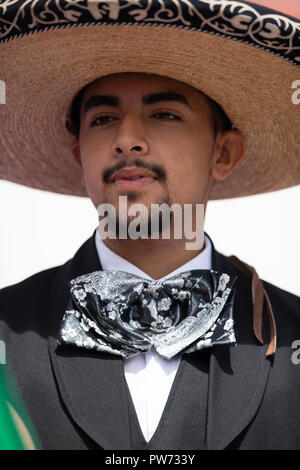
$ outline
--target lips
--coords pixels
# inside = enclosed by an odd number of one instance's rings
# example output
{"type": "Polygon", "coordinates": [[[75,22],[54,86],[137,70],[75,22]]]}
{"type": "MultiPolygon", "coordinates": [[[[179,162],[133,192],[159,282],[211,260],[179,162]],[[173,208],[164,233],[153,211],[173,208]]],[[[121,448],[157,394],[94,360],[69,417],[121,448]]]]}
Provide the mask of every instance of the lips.
{"type": "Polygon", "coordinates": [[[129,189],[127,190],[139,189],[150,184],[154,182],[157,178],[152,172],[142,169],[136,167],[132,168],[129,168],[117,171],[110,179],[110,182],[113,183],[116,188],[124,190],[129,189]]]}
{"type": "Polygon", "coordinates": [[[156,179],[156,177],[153,173],[146,170],[134,167],[134,168],[123,169],[118,171],[114,174],[112,176],[110,179],[111,182],[114,182],[118,180],[138,181],[138,179],[140,179],[144,177],[149,178],[156,179]]]}

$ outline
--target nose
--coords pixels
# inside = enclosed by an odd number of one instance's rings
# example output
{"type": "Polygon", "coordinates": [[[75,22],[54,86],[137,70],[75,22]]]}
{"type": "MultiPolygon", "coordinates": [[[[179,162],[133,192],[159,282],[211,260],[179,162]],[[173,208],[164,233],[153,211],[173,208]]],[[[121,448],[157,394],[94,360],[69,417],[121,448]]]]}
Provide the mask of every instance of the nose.
{"type": "Polygon", "coordinates": [[[147,154],[149,149],[147,140],[146,135],[145,129],[142,122],[142,118],[133,113],[129,114],[123,116],[118,127],[113,145],[113,155],[117,157],[123,156],[124,157],[134,157],[143,156],[147,154]]]}

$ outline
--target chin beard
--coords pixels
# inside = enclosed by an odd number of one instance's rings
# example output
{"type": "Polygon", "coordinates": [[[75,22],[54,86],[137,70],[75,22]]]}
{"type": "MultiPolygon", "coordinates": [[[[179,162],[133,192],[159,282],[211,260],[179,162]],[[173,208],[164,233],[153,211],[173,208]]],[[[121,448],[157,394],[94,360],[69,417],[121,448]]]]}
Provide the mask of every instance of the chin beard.
{"type": "MultiPolygon", "coordinates": [[[[142,215],[135,216],[131,216],[127,215],[127,217],[116,215],[116,229],[114,234],[118,239],[122,234],[122,237],[131,238],[129,228],[131,223],[134,219],[138,217],[141,223],[135,223],[135,229],[139,234],[142,230],[144,236],[145,235],[148,239],[155,235],[157,236],[154,238],[159,238],[162,233],[169,228],[173,221],[173,212],[170,213],[170,217],[163,217],[163,214],[160,210],[158,217],[153,215],[151,211],[151,203],[150,206],[147,210],[148,216],[143,217],[142,215]]],[[[139,195],[135,192],[131,192],[126,194],[128,203],[135,203],[139,200],[139,195]]],[[[163,204],[167,205],[168,209],[172,205],[170,199],[169,195],[154,204],[160,205],[163,204]]]]}
{"type": "MultiPolygon", "coordinates": [[[[170,218],[168,219],[167,223],[160,212],[158,219],[156,218],[153,222],[151,215],[148,217],[147,221],[143,220],[140,225],[140,223],[136,224],[136,232],[141,232],[143,226],[143,232],[147,238],[151,238],[155,235],[160,235],[169,228],[173,221],[173,213],[170,214],[170,218]]],[[[129,216],[127,220],[125,220],[118,217],[116,219],[116,230],[115,234],[118,239],[121,234],[126,234],[126,238],[131,238],[129,230],[130,224],[134,218],[129,216]]],[[[159,239],[159,236],[155,237],[159,239]]]]}

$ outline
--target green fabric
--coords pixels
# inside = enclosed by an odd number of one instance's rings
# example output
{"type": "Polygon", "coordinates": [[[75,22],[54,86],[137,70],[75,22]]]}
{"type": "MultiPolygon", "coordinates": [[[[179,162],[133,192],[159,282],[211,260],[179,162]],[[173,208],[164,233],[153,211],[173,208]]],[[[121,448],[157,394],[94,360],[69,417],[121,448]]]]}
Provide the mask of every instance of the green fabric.
{"type": "Polygon", "coordinates": [[[22,401],[20,392],[16,381],[13,376],[8,364],[0,364],[0,450],[27,450],[26,444],[14,421],[11,411],[11,407],[19,416],[26,428],[33,442],[35,449],[41,449],[40,443],[32,422],[29,416],[25,405],[22,401]]]}
{"type": "Polygon", "coordinates": [[[24,447],[9,410],[8,403],[10,400],[9,394],[5,384],[3,369],[6,365],[1,365],[0,368],[0,450],[24,450],[24,447]]]}

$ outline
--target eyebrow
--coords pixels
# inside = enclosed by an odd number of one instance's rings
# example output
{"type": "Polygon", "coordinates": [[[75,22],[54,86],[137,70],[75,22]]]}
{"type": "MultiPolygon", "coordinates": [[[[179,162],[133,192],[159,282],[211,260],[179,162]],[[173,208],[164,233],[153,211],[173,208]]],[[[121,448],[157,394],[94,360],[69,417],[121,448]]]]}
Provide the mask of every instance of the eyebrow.
{"type": "MultiPolygon", "coordinates": [[[[177,102],[181,103],[191,108],[191,106],[187,98],[183,95],[178,93],[172,92],[162,92],[160,93],[155,93],[143,96],[142,101],[146,105],[155,104],[162,101],[177,102]]],[[[91,109],[102,105],[107,106],[118,107],[120,104],[120,100],[117,96],[111,95],[92,95],[87,101],[84,106],[84,115],[91,109]]]]}

